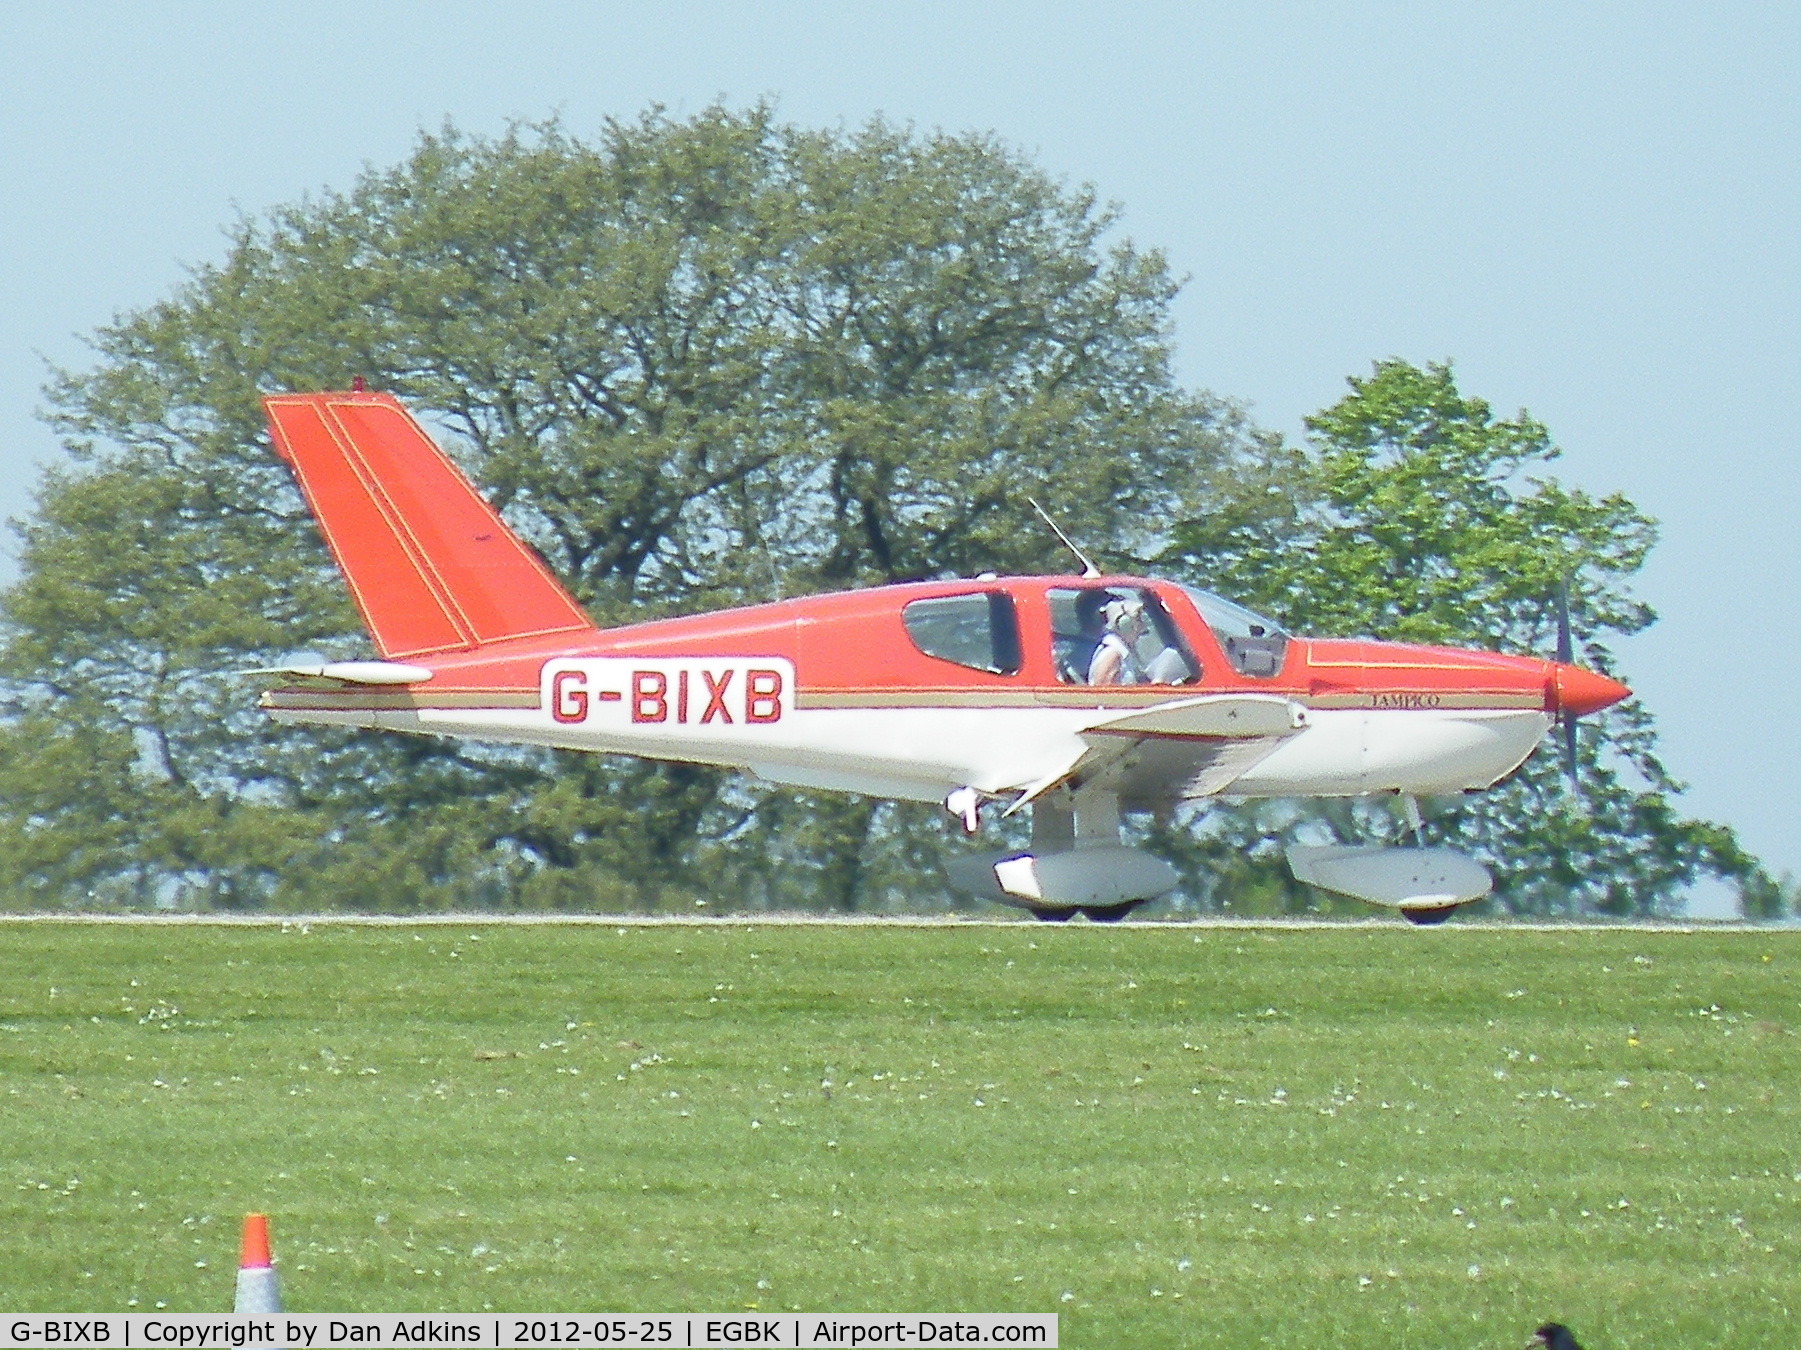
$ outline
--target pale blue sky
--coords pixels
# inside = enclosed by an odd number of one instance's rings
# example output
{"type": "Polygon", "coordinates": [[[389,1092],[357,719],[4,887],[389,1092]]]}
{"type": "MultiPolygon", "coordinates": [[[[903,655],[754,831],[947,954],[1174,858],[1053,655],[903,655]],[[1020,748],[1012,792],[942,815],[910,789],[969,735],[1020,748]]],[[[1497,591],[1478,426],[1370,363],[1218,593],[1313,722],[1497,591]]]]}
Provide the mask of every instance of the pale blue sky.
{"type": "Polygon", "coordinates": [[[1786,778],[1801,755],[1801,730],[1775,701],[1801,660],[1794,544],[1801,181],[1801,10],[1743,5],[1125,5],[243,4],[7,6],[0,19],[7,74],[0,107],[0,513],[26,511],[34,469],[56,449],[33,415],[44,357],[80,361],[79,332],[168,294],[188,263],[219,257],[225,223],[401,157],[418,129],[450,118],[476,132],[558,111],[578,134],[656,100],[678,112],[772,95],[800,123],[856,122],[877,111],[926,126],[994,130],[1061,174],[1124,204],[1126,231],[1192,278],[1176,309],[1184,380],[1251,402],[1259,420],[1290,433],[1375,357],[1456,358],[1465,390],[1542,417],[1567,449],[1562,475],[1595,491],[1621,490],[1664,522],[1664,539],[1640,586],[1664,620],[1622,649],[1628,674],[1661,721],[1668,764],[1693,785],[1687,809],[1733,823],[1772,864],[1801,871],[1786,778]]]}

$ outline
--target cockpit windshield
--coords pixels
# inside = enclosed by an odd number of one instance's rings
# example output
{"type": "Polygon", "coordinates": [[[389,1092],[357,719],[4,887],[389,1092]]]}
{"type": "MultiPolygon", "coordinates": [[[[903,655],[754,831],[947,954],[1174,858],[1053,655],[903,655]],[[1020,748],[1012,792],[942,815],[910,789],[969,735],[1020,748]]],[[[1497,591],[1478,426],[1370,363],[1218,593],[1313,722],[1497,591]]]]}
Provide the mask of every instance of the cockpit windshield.
{"type": "Polygon", "coordinates": [[[1261,678],[1273,677],[1282,670],[1290,636],[1275,622],[1216,594],[1196,587],[1182,586],[1184,592],[1213,631],[1228,659],[1240,674],[1261,678]]]}

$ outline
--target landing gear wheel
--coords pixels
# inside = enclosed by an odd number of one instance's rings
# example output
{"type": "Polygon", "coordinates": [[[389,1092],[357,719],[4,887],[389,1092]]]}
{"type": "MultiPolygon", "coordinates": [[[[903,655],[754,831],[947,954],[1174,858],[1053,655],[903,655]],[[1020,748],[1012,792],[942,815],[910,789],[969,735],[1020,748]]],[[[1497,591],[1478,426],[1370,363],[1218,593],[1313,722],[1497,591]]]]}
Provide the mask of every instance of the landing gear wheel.
{"type": "Polygon", "coordinates": [[[1121,921],[1144,902],[1140,899],[1109,906],[1093,906],[1083,907],[1081,912],[1093,923],[1112,923],[1121,921]]]}
{"type": "Polygon", "coordinates": [[[1421,926],[1433,926],[1445,923],[1455,910],[1456,905],[1430,908],[1403,908],[1399,911],[1410,923],[1421,926]]]}
{"type": "Polygon", "coordinates": [[[1028,912],[1036,919],[1043,922],[1058,923],[1066,922],[1073,918],[1078,911],[1076,907],[1048,907],[1028,906],[1028,912]]]}

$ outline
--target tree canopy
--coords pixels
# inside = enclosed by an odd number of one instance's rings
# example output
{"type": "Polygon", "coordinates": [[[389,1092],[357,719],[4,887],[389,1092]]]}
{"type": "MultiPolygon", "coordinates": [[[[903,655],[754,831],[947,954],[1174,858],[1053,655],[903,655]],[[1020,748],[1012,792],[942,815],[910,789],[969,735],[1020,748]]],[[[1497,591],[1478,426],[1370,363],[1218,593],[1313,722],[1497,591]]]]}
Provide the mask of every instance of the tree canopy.
{"type": "MultiPolygon", "coordinates": [[[[1309,446],[1298,478],[1308,489],[1281,537],[1225,534],[1206,516],[1178,527],[1175,553],[1184,565],[1234,582],[1236,593],[1271,609],[1303,632],[1345,634],[1550,655],[1555,651],[1557,596],[1567,586],[1579,658],[1602,672],[1619,673],[1608,638],[1642,632],[1656,617],[1629,589],[1655,540],[1655,524],[1619,493],[1600,498],[1559,483],[1546,469],[1560,454],[1548,430],[1526,412],[1500,419],[1484,401],[1460,393],[1449,362],[1421,367],[1391,358],[1380,362],[1336,404],[1307,419],[1309,446]]],[[[1653,716],[1635,699],[1580,724],[1577,784],[1567,782],[1550,741],[1499,789],[1439,805],[1425,832],[1427,841],[1452,844],[1490,862],[1497,877],[1496,903],[1513,912],[1657,913],[1704,875],[1733,880],[1753,913],[1782,909],[1781,891],[1726,827],[1682,818],[1673,802],[1681,789],[1658,758],[1653,716]]],[[[1187,848],[1197,889],[1236,885],[1277,892],[1288,908],[1311,902],[1278,873],[1277,845],[1322,832],[1343,843],[1397,838],[1405,828],[1390,802],[1325,806],[1279,804],[1219,815],[1187,848]]]]}
{"type": "MultiPolygon", "coordinates": [[[[235,226],[223,260],[197,267],[177,293],[96,333],[92,366],[53,379],[49,412],[68,450],[21,528],[21,579],[6,592],[0,648],[0,873],[12,903],[310,908],[923,906],[945,904],[934,814],[919,807],[782,792],[700,768],[266,724],[240,671],[301,650],[362,653],[356,617],[286,470],[270,452],[258,399],[274,390],[342,387],[359,374],[411,401],[601,623],[919,576],[1061,569],[1058,547],[1024,505],[1034,495],[1109,561],[1200,579],[1271,607],[1295,625],[1522,647],[1543,643],[1548,586],[1571,573],[1591,659],[1609,661],[1602,639],[1651,621],[1626,586],[1652,540],[1652,526],[1621,498],[1592,499],[1529,475],[1555,453],[1543,428],[1461,397],[1447,368],[1387,363],[1314,422],[1308,448],[1256,430],[1230,401],[1179,387],[1170,368],[1172,277],[1163,257],[1120,238],[1115,213],[988,136],[922,134],[881,121],[841,132],[796,128],[763,106],[610,122],[588,141],[552,121],[489,138],[427,133],[404,163],[235,226]]],[[[1536,764],[1489,804],[1439,818],[1433,828],[1535,869],[1508,904],[1656,908],[1699,872],[1760,878],[1727,830],[1679,819],[1645,712],[1607,716],[1584,746],[1600,791],[1578,805],[1536,764]]],[[[1278,835],[1328,818],[1300,807],[1220,810],[1193,831],[1153,830],[1192,870],[1189,903],[1225,904],[1228,885],[1273,894],[1247,830],[1280,817],[1278,835]]]]}

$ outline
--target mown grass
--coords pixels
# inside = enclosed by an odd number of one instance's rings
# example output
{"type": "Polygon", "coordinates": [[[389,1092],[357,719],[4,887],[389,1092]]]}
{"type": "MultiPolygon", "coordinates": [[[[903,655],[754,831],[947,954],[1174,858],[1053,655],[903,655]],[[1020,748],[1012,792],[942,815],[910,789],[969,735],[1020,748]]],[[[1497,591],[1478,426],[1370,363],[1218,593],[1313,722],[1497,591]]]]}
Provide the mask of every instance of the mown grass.
{"type": "Polygon", "coordinates": [[[1801,1295],[1800,933],[1194,928],[457,926],[453,927],[0,926],[0,1304],[6,1311],[228,1308],[241,1214],[271,1211],[285,1297],[295,1310],[609,1310],[1058,1311],[1065,1345],[1516,1345],[1544,1318],[1569,1321],[1591,1348],[1796,1344],[1801,1295]]]}

